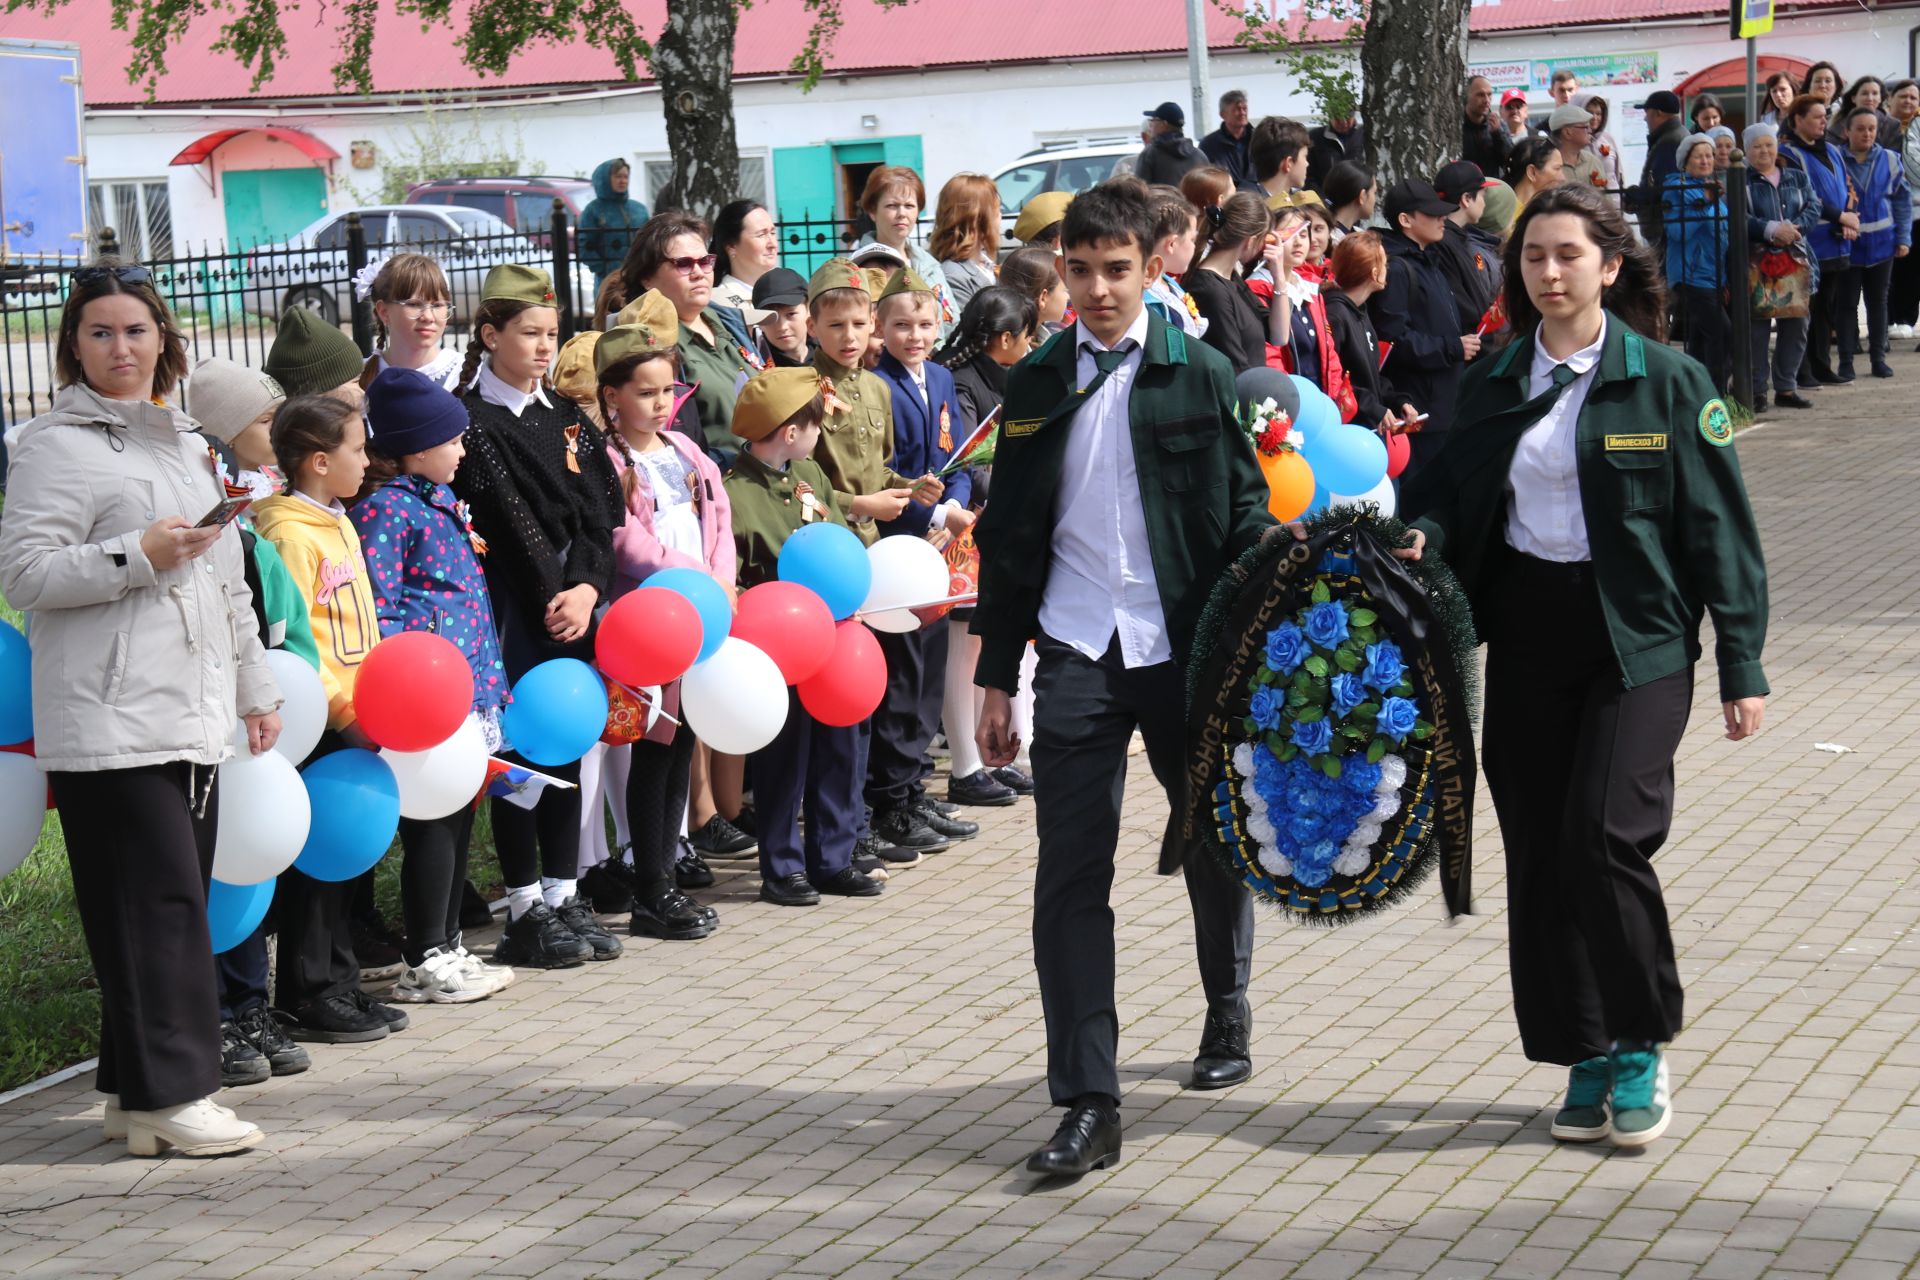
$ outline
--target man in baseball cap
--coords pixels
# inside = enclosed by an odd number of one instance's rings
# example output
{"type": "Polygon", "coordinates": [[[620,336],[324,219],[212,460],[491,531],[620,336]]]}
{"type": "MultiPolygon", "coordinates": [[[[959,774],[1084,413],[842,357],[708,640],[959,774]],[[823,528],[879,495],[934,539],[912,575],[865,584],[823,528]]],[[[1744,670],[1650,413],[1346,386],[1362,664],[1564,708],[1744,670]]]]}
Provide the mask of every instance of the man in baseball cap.
{"type": "Polygon", "coordinates": [[[1135,176],[1150,184],[1178,185],[1181,178],[1189,171],[1207,163],[1206,158],[1184,134],[1184,112],[1178,104],[1168,100],[1143,113],[1146,118],[1146,144],[1135,164],[1135,176]]]}
{"type": "Polygon", "coordinates": [[[1497,295],[1501,274],[1499,237],[1476,226],[1485,209],[1485,187],[1489,184],[1478,165],[1468,161],[1456,161],[1440,168],[1433,185],[1438,199],[1454,207],[1445,217],[1444,237],[1428,253],[1445,278],[1460,310],[1461,319],[1476,328],[1497,295]]]}
{"type": "Polygon", "coordinates": [[[1529,133],[1529,114],[1527,97],[1524,90],[1512,87],[1502,94],[1500,104],[1501,117],[1510,137],[1515,140],[1524,139],[1529,133]]]}
{"type": "Polygon", "coordinates": [[[1648,130],[1648,149],[1639,185],[1628,192],[1626,207],[1638,214],[1640,234],[1654,251],[1657,261],[1664,261],[1664,231],[1662,194],[1665,177],[1678,171],[1677,148],[1688,132],[1681,118],[1682,103],[1677,94],[1667,90],[1657,90],[1646,98],[1643,108],[1648,130]]]}

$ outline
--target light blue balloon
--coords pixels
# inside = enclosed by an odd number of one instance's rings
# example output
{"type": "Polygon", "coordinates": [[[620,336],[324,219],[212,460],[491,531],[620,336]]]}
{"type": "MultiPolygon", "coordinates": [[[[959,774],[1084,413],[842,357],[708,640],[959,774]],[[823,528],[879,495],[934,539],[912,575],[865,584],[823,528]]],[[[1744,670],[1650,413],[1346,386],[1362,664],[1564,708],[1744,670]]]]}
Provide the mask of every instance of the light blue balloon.
{"type": "Polygon", "coordinates": [[[575,658],[560,658],[541,663],[525,673],[514,686],[502,720],[502,732],[514,751],[535,765],[558,766],[580,760],[600,738],[606,727],[609,706],[605,686],[591,666],[575,658]]]}
{"type": "Polygon", "coordinates": [[[1300,409],[1294,420],[1294,424],[1310,444],[1315,433],[1340,425],[1340,413],[1333,400],[1309,379],[1297,374],[1288,375],[1295,384],[1300,396],[1300,409]]]}
{"type": "Polygon", "coordinates": [[[271,878],[255,884],[238,886],[215,880],[210,883],[207,896],[208,921],[213,953],[217,955],[237,947],[254,933],[264,919],[273,897],[276,880],[271,878]]]}
{"type": "Polygon", "coordinates": [[[695,661],[696,665],[710,657],[718,650],[730,632],[733,620],[732,607],[724,589],[714,577],[702,571],[687,567],[671,567],[657,571],[640,585],[668,589],[682,595],[694,605],[702,624],[702,645],[695,661]]]}
{"type": "Polygon", "coordinates": [[[393,843],[400,815],[398,786],[391,768],[379,755],[362,749],[346,749],[323,756],[301,771],[314,817],[307,841],[293,866],[316,880],[336,882],[354,879],[375,865],[393,843]]]}
{"type": "Polygon", "coordinates": [[[1302,453],[1312,468],[1317,484],[1329,492],[1343,494],[1365,494],[1385,479],[1388,460],[1386,444],[1377,433],[1357,424],[1336,424],[1330,428],[1310,434],[1303,445],[1302,453]]]}
{"type": "Polygon", "coordinates": [[[9,624],[0,622],[0,745],[13,745],[27,741],[33,736],[30,647],[24,635],[9,624]]]}
{"type": "Polygon", "coordinates": [[[836,621],[851,617],[860,608],[871,588],[872,569],[864,547],[857,536],[842,526],[823,522],[804,526],[785,541],[778,556],[778,578],[809,588],[823,599],[836,621]]]}
{"type": "Polygon", "coordinates": [[[1316,472],[1316,484],[1313,497],[1303,516],[1313,515],[1326,511],[1330,504],[1330,490],[1322,484],[1318,483],[1318,477],[1316,472]]]}

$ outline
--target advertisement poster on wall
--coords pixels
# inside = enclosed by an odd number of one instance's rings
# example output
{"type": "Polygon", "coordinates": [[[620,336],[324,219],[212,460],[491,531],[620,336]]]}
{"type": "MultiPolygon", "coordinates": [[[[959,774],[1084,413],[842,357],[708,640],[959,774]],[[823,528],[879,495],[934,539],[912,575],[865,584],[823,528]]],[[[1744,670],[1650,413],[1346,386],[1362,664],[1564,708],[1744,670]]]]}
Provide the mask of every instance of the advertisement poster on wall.
{"type": "MultiPolygon", "coordinates": [[[[1570,71],[1578,77],[1581,89],[1599,90],[1604,86],[1645,86],[1648,93],[1659,86],[1659,51],[1557,56],[1552,58],[1526,59],[1471,64],[1469,75],[1485,76],[1494,86],[1496,94],[1513,87],[1524,89],[1530,97],[1546,93],[1556,71],[1570,71]]],[[[1638,97],[1644,94],[1621,94],[1638,97]]]]}

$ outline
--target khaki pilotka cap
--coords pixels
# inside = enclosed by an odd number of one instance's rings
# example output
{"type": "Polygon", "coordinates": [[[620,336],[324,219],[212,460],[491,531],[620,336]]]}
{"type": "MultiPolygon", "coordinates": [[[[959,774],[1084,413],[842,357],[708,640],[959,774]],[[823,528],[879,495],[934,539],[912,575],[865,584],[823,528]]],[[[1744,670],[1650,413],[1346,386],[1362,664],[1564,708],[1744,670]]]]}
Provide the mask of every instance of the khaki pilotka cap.
{"type": "Polygon", "coordinates": [[[775,368],[758,373],[747,381],[737,396],[732,423],[733,434],[749,442],[756,442],[766,438],[821,393],[822,380],[814,368],[804,366],[775,368]]]}
{"type": "Polygon", "coordinates": [[[851,260],[844,257],[836,257],[822,264],[809,279],[807,287],[807,300],[809,305],[825,292],[841,289],[852,289],[871,294],[867,278],[851,260]]]}
{"type": "Polygon", "coordinates": [[[553,306],[557,302],[549,273],[539,269],[517,264],[505,264],[491,269],[483,281],[480,301],[498,300],[512,300],[538,306],[553,306]]]}

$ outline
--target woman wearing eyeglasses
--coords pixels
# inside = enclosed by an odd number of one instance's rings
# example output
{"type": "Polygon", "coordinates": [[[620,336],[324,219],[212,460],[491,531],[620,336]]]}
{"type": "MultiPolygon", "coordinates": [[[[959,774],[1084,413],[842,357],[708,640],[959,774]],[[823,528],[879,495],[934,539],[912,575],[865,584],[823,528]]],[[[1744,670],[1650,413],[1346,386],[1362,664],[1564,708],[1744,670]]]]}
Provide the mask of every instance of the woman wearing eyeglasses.
{"type": "Polygon", "coordinates": [[[639,230],[622,269],[628,298],[638,299],[649,290],[657,290],[674,306],[680,325],[680,346],[685,378],[697,386],[693,399],[709,454],[724,471],[732,462],[740,445],[731,428],[736,389],[741,377],[758,369],[758,359],[712,305],[716,256],[707,249],[709,232],[706,222],[682,211],[656,215],[639,230]]]}
{"type": "Polygon", "coordinates": [[[376,326],[376,353],[367,359],[359,384],[364,391],[385,367],[415,369],[450,391],[459,392],[457,381],[462,363],[462,352],[441,345],[453,314],[450,288],[445,274],[434,258],[419,253],[400,253],[382,262],[363,296],[372,300],[376,326]]]}
{"type": "Polygon", "coordinates": [[[210,1100],[221,1084],[221,1031],[207,910],[217,819],[216,768],[228,756],[238,714],[251,752],[268,751],[280,733],[280,694],[263,657],[237,530],[195,525],[225,497],[214,459],[191,419],[166,402],[187,369],[184,341],[145,269],[106,259],[74,273],[55,347],[57,391],[51,410],[24,426],[13,452],[8,499],[0,528],[0,592],[30,616],[36,757],[49,778],[103,1007],[97,1087],[107,1095],[106,1134],[137,1154],[225,1155],[259,1145],[260,1130],[210,1100]]]}

